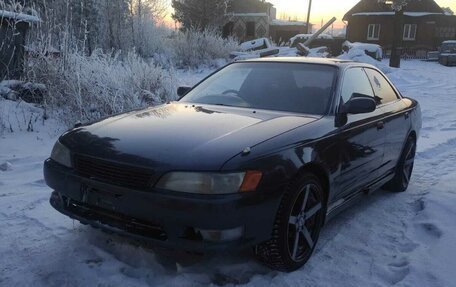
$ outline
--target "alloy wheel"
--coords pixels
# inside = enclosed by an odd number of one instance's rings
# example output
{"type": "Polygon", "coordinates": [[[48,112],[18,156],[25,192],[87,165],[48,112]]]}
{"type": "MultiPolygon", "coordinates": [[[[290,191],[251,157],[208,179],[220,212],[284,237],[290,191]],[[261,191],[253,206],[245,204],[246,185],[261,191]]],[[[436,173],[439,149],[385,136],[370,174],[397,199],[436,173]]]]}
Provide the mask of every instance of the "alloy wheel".
{"type": "Polygon", "coordinates": [[[320,228],[318,225],[319,221],[317,218],[322,211],[322,204],[320,196],[318,196],[318,188],[313,184],[306,184],[301,190],[292,208],[288,223],[288,248],[291,259],[296,262],[300,262],[306,259],[312,251],[318,237],[318,233],[320,228]]]}

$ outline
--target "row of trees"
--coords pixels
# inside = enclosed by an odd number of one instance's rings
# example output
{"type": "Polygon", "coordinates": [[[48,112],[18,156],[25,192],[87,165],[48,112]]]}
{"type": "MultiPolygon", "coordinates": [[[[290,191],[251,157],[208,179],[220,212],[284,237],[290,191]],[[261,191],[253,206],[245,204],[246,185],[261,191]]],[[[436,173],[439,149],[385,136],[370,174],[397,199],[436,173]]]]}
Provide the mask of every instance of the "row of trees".
{"type": "MultiPolygon", "coordinates": [[[[144,57],[150,56],[156,52],[154,47],[149,44],[156,42],[149,40],[157,35],[157,24],[162,22],[169,10],[169,0],[0,0],[0,9],[38,15],[42,20],[37,29],[31,29],[31,35],[32,41],[38,50],[42,50],[52,47],[66,53],[68,49],[83,51],[89,55],[96,49],[100,48],[106,51],[111,50],[130,50],[135,47],[137,53],[144,57]]],[[[195,29],[202,31],[221,27],[225,23],[227,9],[233,0],[171,0],[174,10],[173,19],[178,22],[183,30],[190,30],[195,29]]]]}
{"type": "Polygon", "coordinates": [[[91,54],[97,47],[106,50],[129,50],[134,47],[141,56],[149,56],[150,50],[146,39],[153,34],[157,22],[161,21],[167,12],[168,4],[166,0],[0,0],[0,9],[5,9],[13,11],[39,15],[42,20],[37,29],[32,29],[32,42],[40,48],[45,47],[53,47],[63,51],[67,49],[76,49],[91,54]]]}

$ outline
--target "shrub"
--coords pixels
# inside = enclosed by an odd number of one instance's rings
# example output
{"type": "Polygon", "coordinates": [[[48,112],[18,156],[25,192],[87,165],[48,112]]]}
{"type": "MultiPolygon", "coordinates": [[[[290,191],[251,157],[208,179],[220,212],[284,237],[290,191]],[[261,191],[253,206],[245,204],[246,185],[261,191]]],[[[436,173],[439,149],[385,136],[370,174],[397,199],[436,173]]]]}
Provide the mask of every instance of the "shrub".
{"type": "Polygon", "coordinates": [[[238,44],[233,38],[225,39],[214,29],[208,29],[203,31],[191,30],[184,32],[173,32],[168,28],[151,24],[143,26],[141,37],[136,37],[136,47],[132,47],[129,53],[122,51],[106,53],[99,49],[95,50],[90,56],[77,50],[76,46],[67,41],[61,53],[48,52],[56,50],[49,45],[49,41],[37,41],[32,43],[33,51],[26,64],[26,81],[43,84],[47,87],[44,97],[44,108],[52,118],[52,114],[69,126],[79,121],[83,122],[92,121],[111,115],[149,105],[156,105],[176,98],[176,82],[174,78],[175,67],[182,68],[197,68],[201,66],[219,66],[222,58],[224,63],[229,58],[229,54],[237,48],[238,44]]]}
{"type": "Polygon", "coordinates": [[[61,58],[55,58],[43,55],[30,60],[27,66],[28,81],[43,83],[47,86],[47,92],[45,96],[45,105],[52,112],[57,113],[66,124],[71,125],[78,121],[91,121],[114,114],[149,105],[155,105],[176,98],[172,73],[164,70],[153,62],[147,62],[134,53],[129,53],[121,59],[120,54],[104,53],[100,50],[96,50],[91,56],[85,56],[77,52],[70,53],[61,58]]]}
{"type": "Polygon", "coordinates": [[[237,49],[238,45],[237,41],[233,38],[224,39],[215,29],[207,29],[203,31],[193,29],[185,32],[179,32],[167,41],[171,54],[171,58],[177,67],[182,68],[196,68],[202,65],[208,65],[212,66],[216,65],[216,60],[229,58],[229,54],[237,49]]]}

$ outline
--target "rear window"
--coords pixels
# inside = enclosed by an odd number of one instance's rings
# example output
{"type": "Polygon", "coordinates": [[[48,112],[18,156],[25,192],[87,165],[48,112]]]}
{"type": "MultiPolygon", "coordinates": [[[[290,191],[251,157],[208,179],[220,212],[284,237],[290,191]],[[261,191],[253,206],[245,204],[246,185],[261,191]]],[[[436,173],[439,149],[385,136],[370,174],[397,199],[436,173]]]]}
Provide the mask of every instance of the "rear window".
{"type": "Polygon", "coordinates": [[[444,53],[456,53],[456,43],[445,43],[447,44],[443,44],[441,50],[444,53]]]}
{"type": "Polygon", "coordinates": [[[337,70],[335,67],[327,65],[293,63],[236,63],[226,67],[206,80],[196,87],[180,101],[185,102],[220,105],[291,112],[322,115],[327,113],[331,100],[333,85],[337,70]]]}

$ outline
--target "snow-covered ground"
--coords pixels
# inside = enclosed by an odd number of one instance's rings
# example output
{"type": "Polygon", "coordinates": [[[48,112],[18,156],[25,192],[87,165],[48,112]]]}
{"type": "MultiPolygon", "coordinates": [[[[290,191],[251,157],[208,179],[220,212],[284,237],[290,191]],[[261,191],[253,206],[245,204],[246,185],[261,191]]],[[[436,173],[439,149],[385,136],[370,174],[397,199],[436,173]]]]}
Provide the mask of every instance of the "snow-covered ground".
{"type": "MultiPolygon", "coordinates": [[[[388,74],[403,94],[420,100],[423,112],[423,126],[413,179],[408,192],[401,194],[380,191],[364,199],[325,226],[315,254],[305,267],[289,275],[272,271],[256,263],[249,252],[204,256],[198,256],[156,249],[86,227],[61,215],[49,205],[48,200],[51,191],[43,182],[42,165],[58,135],[62,130],[57,122],[32,120],[20,114],[12,116],[8,111],[23,110],[23,115],[29,115],[30,106],[0,100],[0,118],[6,127],[0,137],[0,286],[197,286],[242,284],[252,286],[456,286],[456,148],[456,68],[447,68],[434,63],[415,61],[403,61],[403,68],[388,74]],[[26,132],[31,121],[33,132],[26,132]],[[8,132],[8,122],[15,132],[8,132]]],[[[209,71],[179,73],[183,84],[192,84],[207,75],[209,71]]]]}

